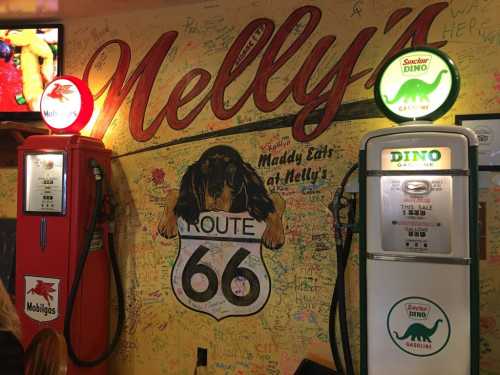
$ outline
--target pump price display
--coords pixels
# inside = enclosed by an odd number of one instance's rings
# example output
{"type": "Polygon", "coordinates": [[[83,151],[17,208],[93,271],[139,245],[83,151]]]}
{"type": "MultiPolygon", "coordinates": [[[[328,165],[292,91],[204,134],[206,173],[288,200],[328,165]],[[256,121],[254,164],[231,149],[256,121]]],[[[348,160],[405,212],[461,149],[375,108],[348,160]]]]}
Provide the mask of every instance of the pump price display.
{"type": "Polygon", "coordinates": [[[63,213],[64,209],[63,204],[63,195],[64,191],[63,187],[64,169],[64,155],[61,153],[46,153],[42,154],[27,154],[25,157],[26,172],[25,181],[25,211],[30,212],[63,213]]]}
{"type": "Polygon", "coordinates": [[[416,252],[429,253],[447,253],[451,252],[450,245],[451,198],[451,176],[383,176],[381,180],[382,202],[382,230],[383,234],[382,243],[384,251],[416,252]]]}

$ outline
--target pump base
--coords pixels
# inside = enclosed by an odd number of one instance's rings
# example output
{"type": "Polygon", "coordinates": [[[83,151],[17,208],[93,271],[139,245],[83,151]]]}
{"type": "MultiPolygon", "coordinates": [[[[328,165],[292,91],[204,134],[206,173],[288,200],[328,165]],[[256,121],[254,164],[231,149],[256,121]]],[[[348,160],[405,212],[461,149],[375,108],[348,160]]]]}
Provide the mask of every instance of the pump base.
{"type": "Polygon", "coordinates": [[[294,375],[340,375],[340,373],[334,370],[324,366],[318,363],[308,359],[304,359],[299,366],[296,371],[294,375]]]}

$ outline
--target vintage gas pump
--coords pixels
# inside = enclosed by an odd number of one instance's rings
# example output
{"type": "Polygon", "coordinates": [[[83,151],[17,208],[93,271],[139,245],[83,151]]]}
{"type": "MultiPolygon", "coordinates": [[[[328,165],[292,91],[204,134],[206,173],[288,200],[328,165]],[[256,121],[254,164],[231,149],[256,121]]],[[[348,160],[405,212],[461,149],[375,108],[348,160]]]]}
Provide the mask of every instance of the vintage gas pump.
{"type": "MultiPolygon", "coordinates": [[[[42,97],[42,115],[47,125],[58,135],[30,136],[18,150],[19,171],[18,184],[16,293],[16,302],[23,329],[23,341],[26,346],[40,329],[48,326],[65,333],[71,362],[68,370],[68,374],[107,374],[107,363],[101,363],[110,352],[107,348],[109,327],[109,256],[112,262],[119,300],[123,306],[123,297],[114,251],[107,252],[113,242],[103,208],[105,189],[104,181],[110,177],[110,153],[100,140],[81,136],[77,133],[89,122],[93,108],[93,100],[89,90],[80,80],[69,76],[63,76],[49,83],[42,97]],[[80,366],[95,366],[86,369],[80,366]]],[[[115,345],[123,320],[123,309],[120,309],[118,332],[113,341],[115,345]]]]}
{"type": "MultiPolygon", "coordinates": [[[[380,109],[400,126],[378,130],[365,134],[361,142],[359,161],[360,231],[360,245],[361,375],[382,375],[479,374],[479,328],[477,229],[477,138],[471,130],[457,126],[433,126],[431,122],[447,111],[458,96],[459,77],[453,62],[441,51],[423,47],[402,50],[382,68],[375,87],[375,99],[380,109]]],[[[340,263],[346,265],[345,250],[340,263]]],[[[341,206],[337,193],[337,207],[341,206]]],[[[344,193],[345,180],[340,195],[344,193]]]]}

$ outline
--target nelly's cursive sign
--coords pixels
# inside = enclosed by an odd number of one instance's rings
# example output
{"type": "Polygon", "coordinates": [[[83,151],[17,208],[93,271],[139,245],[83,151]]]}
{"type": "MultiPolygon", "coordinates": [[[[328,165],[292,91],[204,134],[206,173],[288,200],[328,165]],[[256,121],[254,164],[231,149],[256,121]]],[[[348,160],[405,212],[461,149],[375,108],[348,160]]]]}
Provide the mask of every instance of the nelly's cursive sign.
{"type": "MultiPolygon", "coordinates": [[[[362,52],[377,31],[377,27],[367,27],[362,29],[331,68],[324,75],[314,87],[308,88],[311,77],[327,52],[336,40],[336,35],[327,35],[320,38],[306,57],[296,74],[275,98],[269,98],[268,91],[269,82],[282,66],[292,59],[311,36],[321,20],[321,10],[314,6],[304,6],[293,11],[276,32],[274,22],[267,18],[259,18],[252,21],[242,30],[227,52],[214,79],[211,73],[197,66],[185,74],[176,84],[163,107],[150,124],[145,126],[144,119],[152,88],[159,70],[179,34],[174,30],[161,35],[127,80],[132,52],[127,42],[117,39],[108,41],[97,49],[87,64],[82,79],[88,82],[95,60],[107,47],[118,46],[120,51],[115,70],[103,86],[93,95],[96,99],[107,93],[102,109],[92,130],[91,136],[102,139],[115,115],[134,86],[134,91],[129,111],[129,127],[131,135],[136,141],[145,142],[154,136],[165,119],[172,129],[180,130],[188,127],[209,102],[215,116],[222,120],[229,119],[236,115],[252,95],[257,110],[267,113],[275,111],[291,94],[295,103],[301,106],[292,126],[293,137],[298,141],[307,142],[317,138],[329,127],[339,108],[348,86],[363,77],[371,73],[364,86],[368,89],[373,86],[381,66],[410,42],[413,47],[425,45],[437,48],[443,47],[447,41],[428,42],[429,30],[436,17],[448,6],[448,2],[438,2],[424,8],[407,27],[395,42],[375,69],[369,68],[354,73],[354,68],[362,52]],[[258,57],[262,55],[254,77],[246,89],[234,103],[228,103],[224,93],[258,57]],[[305,120],[310,113],[324,104],[323,118],[309,132],[306,128],[305,120]],[[190,111],[181,118],[178,113],[179,109],[190,103],[190,111]],[[307,20],[299,33],[293,34],[303,19],[307,20]]],[[[414,11],[408,7],[395,10],[388,18],[383,33],[387,34],[398,23],[414,11]]]]}

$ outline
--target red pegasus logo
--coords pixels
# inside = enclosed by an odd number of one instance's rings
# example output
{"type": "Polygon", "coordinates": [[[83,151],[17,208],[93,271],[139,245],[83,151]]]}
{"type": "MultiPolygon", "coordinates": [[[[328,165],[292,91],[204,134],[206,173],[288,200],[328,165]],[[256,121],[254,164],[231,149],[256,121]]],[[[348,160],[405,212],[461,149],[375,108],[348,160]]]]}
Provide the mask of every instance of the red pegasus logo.
{"type": "Polygon", "coordinates": [[[72,85],[63,85],[56,83],[54,83],[54,87],[47,95],[52,98],[55,99],[59,100],[60,102],[64,102],[68,100],[69,99],[65,96],[74,93],[71,89],[72,85]]]}
{"type": "Polygon", "coordinates": [[[37,283],[35,287],[31,289],[26,293],[31,294],[35,294],[44,298],[47,302],[50,307],[50,303],[53,298],[52,293],[56,291],[57,290],[53,288],[54,283],[47,283],[41,280],[37,280],[37,283]]]}

